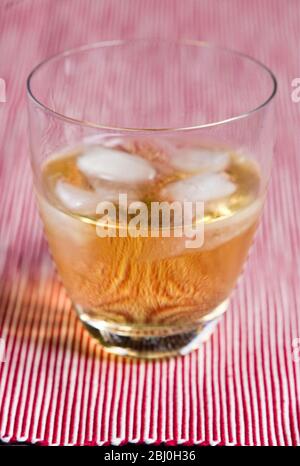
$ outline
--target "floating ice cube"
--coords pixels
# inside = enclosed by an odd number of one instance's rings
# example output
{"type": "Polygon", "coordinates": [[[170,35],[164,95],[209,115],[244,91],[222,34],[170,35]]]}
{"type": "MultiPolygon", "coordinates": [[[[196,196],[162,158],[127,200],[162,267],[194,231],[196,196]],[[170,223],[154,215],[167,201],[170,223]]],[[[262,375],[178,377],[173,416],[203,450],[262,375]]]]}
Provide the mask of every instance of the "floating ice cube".
{"type": "Polygon", "coordinates": [[[187,148],[178,150],[173,154],[170,160],[174,168],[181,170],[195,172],[193,171],[210,172],[215,172],[224,171],[227,167],[229,163],[229,153],[222,151],[212,151],[204,149],[196,148],[187,148]]]}
{"type": "Polygon", "coordinates": [[[77,166],[82,173],[88,177],[93,178],[91,177],[118,182],[142,182],[153,179],[155,177],[156,171],[149,162],[135,155],[131,155],[125,152],[119,150],[115,150],[105,147],[99,147],[88,151],[77,159],[77,166]]]}
{"type": "Polygon", "coordinates": [[[206,174],[201,174],[182,180],[168,184],[162,191],[161,193],[163,197],[171,200],[188,201],[209,201],[228,196],[234,193],[236,189],[236,185],[230,181],[225,174],[217,173],[208,173],[206,174]]]}
{"type": "Polygon", "coordinates": [[[62,203],[64,207],[73,212],[80,213],[84,215],[95,213],[97,205],[103,198],[97,193],[79,188],[61,180],[56,183],[55,189],[55,193],[58,198],[62,203]]]}
{"type": "MultiPolygon", "coordinates": [[[[94,238],[94,231],[91,232],[90,225],[84,222],[79,222],[72,216],[66,214],[49,203],[46,199],[39,195],[38,197],[41,212],[46,225],[51,235],[56,235],[61,238],[63,237],[68,238],[68,244],[71,249],[73,245],[82,246],[86,245],[91,240],[91,233],[94,238]]],[[[62,249],[62,253],[66,253],[66,242],[61,240],[56,243],[60,245],[58,247],[62,249]]]]}
{"type": "Polygon", "coordinates": [[[79,188],[61,180],[56,183],[55,192],[58,198],[67,209],[73,212],[80,213],[83,215],[93,214],[96,212],[96,208],[99,202],[108,201],[114,203],[118,203],[120,194],[127,194],[127,202],[138,202],[139,197],[137,192],[133,190],[130,190],[124,193],[116,189],[110,189],[107,187],[99,186],[93,191],[89,191],[79,188]]]}

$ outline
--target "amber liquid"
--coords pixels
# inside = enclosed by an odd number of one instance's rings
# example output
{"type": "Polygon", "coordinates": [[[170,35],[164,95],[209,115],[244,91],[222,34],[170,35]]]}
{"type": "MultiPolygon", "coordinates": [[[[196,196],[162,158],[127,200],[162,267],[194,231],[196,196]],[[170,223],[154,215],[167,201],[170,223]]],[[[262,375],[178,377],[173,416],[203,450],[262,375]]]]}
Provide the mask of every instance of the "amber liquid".
{"type": "MultiPolygon", "coordinates": [[[[228,297],[236,282],[246,258],[256,227],[261,207],[259,170],[249,159],[232,152],[226,173],[238,188],[231,196],[205,204],[204,244],[198,249],[186,249],[185,238],[117,237],[99,238],[96,233],[96,216],[71,212],[61,205],[55,194],[55,186],[58,180],[63,180],[75,186],[92,191],[93,187],[90,182],[77,168],[76,160],[80,153],[80,149],[49,158],[43,169],[43,188],[38,194],[40,207],[50,248],[62,280],[72,300],[93,320],[132,325],[184,325],[188,323],[197,322],[214,311],[228,297]]],[[[153,162],[158,174],[153,181],[133,187],[139,200],[147,202],[161,200],[159,194],[162,188],[175,180],[187,178],[191,173],[172,169],[161,155],[147,147],[144,151],[138,150],[142,155],[153,162]]],[[[103,182],[104,187],[108,182],[103,182]]]]}

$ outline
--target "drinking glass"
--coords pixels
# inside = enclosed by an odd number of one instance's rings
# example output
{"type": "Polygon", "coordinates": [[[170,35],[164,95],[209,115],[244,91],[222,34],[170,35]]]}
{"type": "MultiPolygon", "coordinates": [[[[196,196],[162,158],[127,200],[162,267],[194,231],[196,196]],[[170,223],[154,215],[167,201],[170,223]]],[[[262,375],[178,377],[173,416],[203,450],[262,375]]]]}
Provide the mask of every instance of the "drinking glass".
{"type": "Polygon", "coordinates": [[[228,299],[241,272],[258,223],[270,173],[274,142],[273,117],[273,98],[276,92],[276,81],[272,72],[258,61],[243,54],[198,41],[116,40],[88,45],[61,53],[41,63],[31,73],[27,82],[32,169],[39,208],[53,260],[80,320],[108,351],[122,355],[151,358],[189,353],[209,336],[228,306],[228,299]]]}

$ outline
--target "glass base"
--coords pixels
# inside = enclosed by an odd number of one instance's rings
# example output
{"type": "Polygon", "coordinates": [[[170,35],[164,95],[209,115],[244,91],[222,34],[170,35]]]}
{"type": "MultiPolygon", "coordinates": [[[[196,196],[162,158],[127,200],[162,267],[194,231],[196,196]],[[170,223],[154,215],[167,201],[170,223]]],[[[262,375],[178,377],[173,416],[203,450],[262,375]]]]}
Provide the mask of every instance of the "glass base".
{"type": "Polygon", "coordinates": [[[118,355],[130,357],[152,359],[161,358],[187,354],[198,347],[210,337],[219,321],[222,314],[227,310],[228,300],[226,300],[198,322],[187,326],[176,327],[172,326],[147,326],[127,325],[110,323],[100,320],[91,319],[88,312],[79,306],[75,306],[80,319],[91,335],[99,341],[106,351],[118,355]]]}

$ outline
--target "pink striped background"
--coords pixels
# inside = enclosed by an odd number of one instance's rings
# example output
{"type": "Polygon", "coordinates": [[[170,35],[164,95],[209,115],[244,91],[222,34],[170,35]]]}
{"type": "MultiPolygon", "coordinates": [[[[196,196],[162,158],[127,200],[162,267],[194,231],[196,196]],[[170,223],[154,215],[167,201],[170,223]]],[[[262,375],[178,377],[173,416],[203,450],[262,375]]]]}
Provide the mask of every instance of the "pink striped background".
{"type": "Polygon", "coordinates": [[[300,222],[298,212],[300,185],[299,133],[300,105],[291,101],[291,80],[300,75],[299,41],[300,37],[300,5],[298,0],[195,0],[14,0],[0,0],[0,77],[6,81],[7,103],[0,103],[0,277],[0,336],[5,340],[6,352],[5,362],[0,363],[0,438],[5,441],[22,440],[47,444],[118,444],[126,442],[152,442],[247,445],[300,445],[300,361],[293,346],[300,337],[299,268],[300,222]],[[264,62],[273,69],[279,80],[277,103],[278,140],[272,179],[263,221],[244,276],[233,297],[229,311],[210,340],[199,350],[183,358],[152,362],[129,362],[117,357],[105,355],[78,322],[67,297],[53,270],[34,202],[28,155],[27,127],[24,82],[29,70],[44,57],[73,46],[102,39],[151,36],[205,39],[249,53],[264,62]]]}

